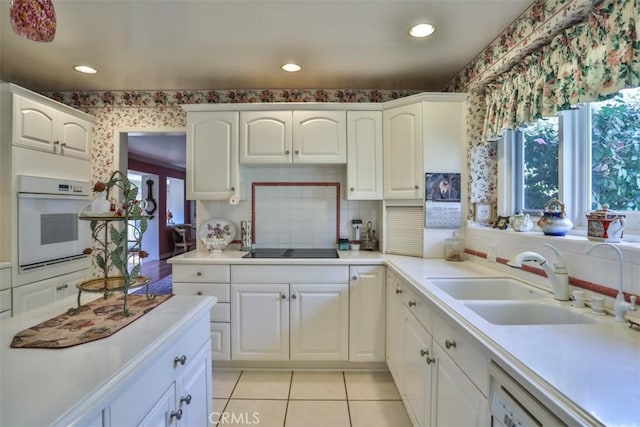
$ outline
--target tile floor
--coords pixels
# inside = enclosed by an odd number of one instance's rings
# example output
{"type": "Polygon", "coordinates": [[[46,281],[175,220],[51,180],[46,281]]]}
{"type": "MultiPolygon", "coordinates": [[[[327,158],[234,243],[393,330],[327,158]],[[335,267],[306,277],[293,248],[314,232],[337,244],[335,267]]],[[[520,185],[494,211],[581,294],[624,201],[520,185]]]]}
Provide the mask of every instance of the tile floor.
{"type": "Polygon", "coordinates": [[[215,370],[213,374],[213,407],[219,427],[250,425],[265,427],[277,426],[282,427],[358,427],[362,426],[393,427],[412,426],[391,376],[388,372],[337,372],[293,371],[215,370]]]}

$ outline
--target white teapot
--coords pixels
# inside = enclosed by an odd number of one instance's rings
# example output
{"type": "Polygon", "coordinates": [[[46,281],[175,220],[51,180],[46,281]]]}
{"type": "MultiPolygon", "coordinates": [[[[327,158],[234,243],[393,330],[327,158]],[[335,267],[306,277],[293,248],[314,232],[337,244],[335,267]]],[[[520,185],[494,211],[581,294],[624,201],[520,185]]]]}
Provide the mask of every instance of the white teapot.
{"type": "Polygon", "coordinates": [[[530,218],[529,214],[523,213],[520,212],[510,217],[510,224],[513,230],[520,232],[525,232],[530,231],[533,227],[533,223],[530,218]]]}

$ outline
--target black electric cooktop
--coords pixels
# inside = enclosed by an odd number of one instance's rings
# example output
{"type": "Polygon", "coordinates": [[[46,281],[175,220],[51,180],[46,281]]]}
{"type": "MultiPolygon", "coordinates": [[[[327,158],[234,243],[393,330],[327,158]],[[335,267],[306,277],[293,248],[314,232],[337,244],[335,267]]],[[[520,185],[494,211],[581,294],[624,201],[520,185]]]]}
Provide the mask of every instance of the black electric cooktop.
{"type": "Polygon", "coordinates": [[[246,254],[243,258],[297,258],[295,259],[304,258],[338,258],[337,250],[333,249],[307,249],[309,248],[298,249],[257,248],[246,254]]]}

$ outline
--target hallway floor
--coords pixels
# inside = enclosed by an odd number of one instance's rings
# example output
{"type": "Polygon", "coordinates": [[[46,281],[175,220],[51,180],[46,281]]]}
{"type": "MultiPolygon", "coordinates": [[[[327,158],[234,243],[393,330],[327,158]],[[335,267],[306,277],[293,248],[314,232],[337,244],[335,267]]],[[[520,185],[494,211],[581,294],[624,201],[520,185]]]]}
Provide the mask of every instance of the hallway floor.
{"type": "Polygon", "coordinates": [[[218,427],[250,425],[289,427],[358,427],[362,426],[393,427],[412,426],[391,376],[389,372],[293,371],[223,370],[213,370],[214,421],[219,420],[218,427]]]}

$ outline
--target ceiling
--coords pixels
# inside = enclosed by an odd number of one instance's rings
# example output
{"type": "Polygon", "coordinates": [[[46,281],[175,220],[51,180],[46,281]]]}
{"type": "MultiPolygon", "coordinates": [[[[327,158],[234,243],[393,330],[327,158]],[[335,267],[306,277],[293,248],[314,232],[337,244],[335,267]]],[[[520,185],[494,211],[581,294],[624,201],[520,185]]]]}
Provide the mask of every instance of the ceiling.
{"type": "Polygon", "coordinates": [[[11,82],[39,92],[63,91],[316,88],[321,89],[404,89],[438,91],[531,4],[532,0],[284,0],[53,0],[57,17],[57,32],[53,43],[32,42],[14,34],[9,23],[9,0],[0,0],[0,80],[11,82]],[[436,25],[436,31],[431,37],[421,40],[411,39],[407,34],[408,26],[423,21],[436,25]],[[289,60],[300,63],[304,69],[296,74],[285,73],[278,67],[289,60]],[[76,64],[88,64],[100,70],[97,75],[82,75],[72,69],[76,64]]]}
{"type": "MultiPolygon", "coordinates": [[[[10,0],[0,0],[0,80],[14,83],[38,92],[124,90],[271,89],[293,88],[332,89],[402,89],[439,91],[468,63],[531,4],[533,0],[129,0],[53,0],[57,18],[57,31],[53,43],[37,43],[13,34],[8,18],[10,0]],[[408,27],[420,21],[436,25],[436,32],[427,39],[417,40],[407,36],[408,27]],[[293,74],[280,71],[280,65],[290,61],[298,62],[304,69],[293,74]],[[88,64],[98,69],[97,75],[84,75],[72,70],[77,64],[88,64]]],[[[151,160],[158,165],[185,169],[185,135],[129,135],[128,150],[132,158],[151,160]]]]}

